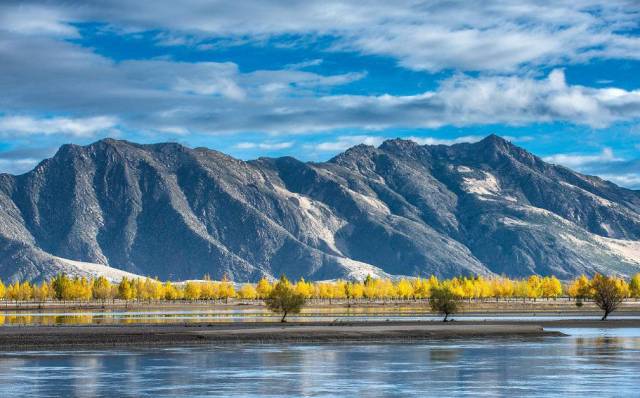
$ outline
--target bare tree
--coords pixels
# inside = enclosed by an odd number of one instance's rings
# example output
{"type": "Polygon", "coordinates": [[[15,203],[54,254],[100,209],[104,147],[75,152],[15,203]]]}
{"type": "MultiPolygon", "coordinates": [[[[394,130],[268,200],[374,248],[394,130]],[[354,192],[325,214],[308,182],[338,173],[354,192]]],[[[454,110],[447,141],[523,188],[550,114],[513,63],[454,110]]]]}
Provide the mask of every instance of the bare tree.
{"type": "Polygon", "coordinates": [[[624,295],[614,278],[596,274],[591,281],[592,293],[592,297],[597,306],[605,312],[602,318],[603,321],[607,319],[608,315],[617,309],[624,299],[624,295]]]}

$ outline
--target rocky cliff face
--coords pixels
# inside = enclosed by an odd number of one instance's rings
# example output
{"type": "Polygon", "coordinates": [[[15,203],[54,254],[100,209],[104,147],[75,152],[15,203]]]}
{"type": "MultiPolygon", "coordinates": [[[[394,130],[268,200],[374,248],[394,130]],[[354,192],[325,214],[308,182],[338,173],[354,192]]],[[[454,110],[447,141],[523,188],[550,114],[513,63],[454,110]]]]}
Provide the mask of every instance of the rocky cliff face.
{"type": "Polygon", "coordinates": [[[422,146],[406,140],[388,140],[378,148],[359,145],[324,163],[304,163],[290,157],[244,162],[204,148],[191,149],[175,144],[140,145],[108,139],[86,146],[64,145],[56,155],[22,176],[0,175],[0,276],[4,278],[45,278],[65,268],[65,259],[102,264],[133,273],[173,280],[227,275],[238,282],[285,273],[292,278],[323,279],[372,275],[449,276],[464,274],[502,274],[513,276],[550,273],[565,279],[583,273],[605,272],[626,275],[640,271],[640,193],[548,163],[496,136],[490,136],[478,143],[447,146],[422,146]]]}

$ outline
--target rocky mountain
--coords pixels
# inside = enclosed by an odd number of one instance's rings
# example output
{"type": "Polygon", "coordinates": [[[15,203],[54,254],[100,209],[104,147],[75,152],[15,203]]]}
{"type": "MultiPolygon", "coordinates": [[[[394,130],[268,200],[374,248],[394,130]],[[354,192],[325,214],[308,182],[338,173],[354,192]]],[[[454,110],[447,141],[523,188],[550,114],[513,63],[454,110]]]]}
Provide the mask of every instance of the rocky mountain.
{"type": "Polygon", "coordinates": [[[451,276],[460,274],[553,275],[566,279],[582,273],[604,272],[627,275],[640,271],[640,193],[548,163],[499,137],[492,135],[475,144],[424,146],[405,140],[388,140],[377,148],[360,144],[324,163],[305,163],[290,157],[261,159],[245,162],[206,148],[191,149],[174,143],[143,145],[108,139],[87,146],[65,145],[55,155],[24,175],[0,175],[0,278],[42,279],[62,270],[78,273],[109,273],[115,278],[125,272],[176,280],[227,275],[236,282],[284,273],[293,278],[322,279],[361,277],[367,275],[451,276]]]}

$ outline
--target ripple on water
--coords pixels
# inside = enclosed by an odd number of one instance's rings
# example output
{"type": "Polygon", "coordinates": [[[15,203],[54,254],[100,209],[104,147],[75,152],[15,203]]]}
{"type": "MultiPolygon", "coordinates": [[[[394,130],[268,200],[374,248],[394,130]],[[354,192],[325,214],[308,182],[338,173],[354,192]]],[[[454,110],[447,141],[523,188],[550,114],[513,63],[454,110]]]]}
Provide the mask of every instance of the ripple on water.
{"type": "Polygon", "coordinates": [[[441,396],[521,396],[525,395],[574,397],[607,395],[611,392],[620,397],[637,396],[637,373],[640,368],[640,329],[562,329],[570,337],[550,337],[534,339],[476,339],[441,342],[354,344],[288,344],[149,348],[132,350],[40,351],[0,353],[0,396],[126,396],[147,397],[170,396],[281,397],[290,396],[401,396],[406,397],[441,396]]]}

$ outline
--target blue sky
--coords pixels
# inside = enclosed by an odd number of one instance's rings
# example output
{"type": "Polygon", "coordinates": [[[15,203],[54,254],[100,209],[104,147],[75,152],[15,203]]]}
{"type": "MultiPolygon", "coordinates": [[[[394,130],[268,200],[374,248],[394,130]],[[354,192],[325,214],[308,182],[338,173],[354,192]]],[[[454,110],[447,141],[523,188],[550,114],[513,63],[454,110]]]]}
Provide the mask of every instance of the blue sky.
{"type": "Polygon", "coordinates": [[[637,1],[490,1],[478,3],[447,1],[371,1],[367,3],[339,1],[247,1],[239,2],[189,0],[180,2],[107,0],[98,2],[6,0],[0,6],[0,172],[24,173],[65,143],[86,144],[108,136],[140,142],[176,141],[191,146],[206,146],[245,159],[267,156],[291,155],[306,160],[323,161],[359,142],[376,145],[388,138],[411,138],[423,144],[446,144],[474,141],[494,132],[550,161],[604,177],[626,187],[640,189],[640,5],[637,1]]]}

